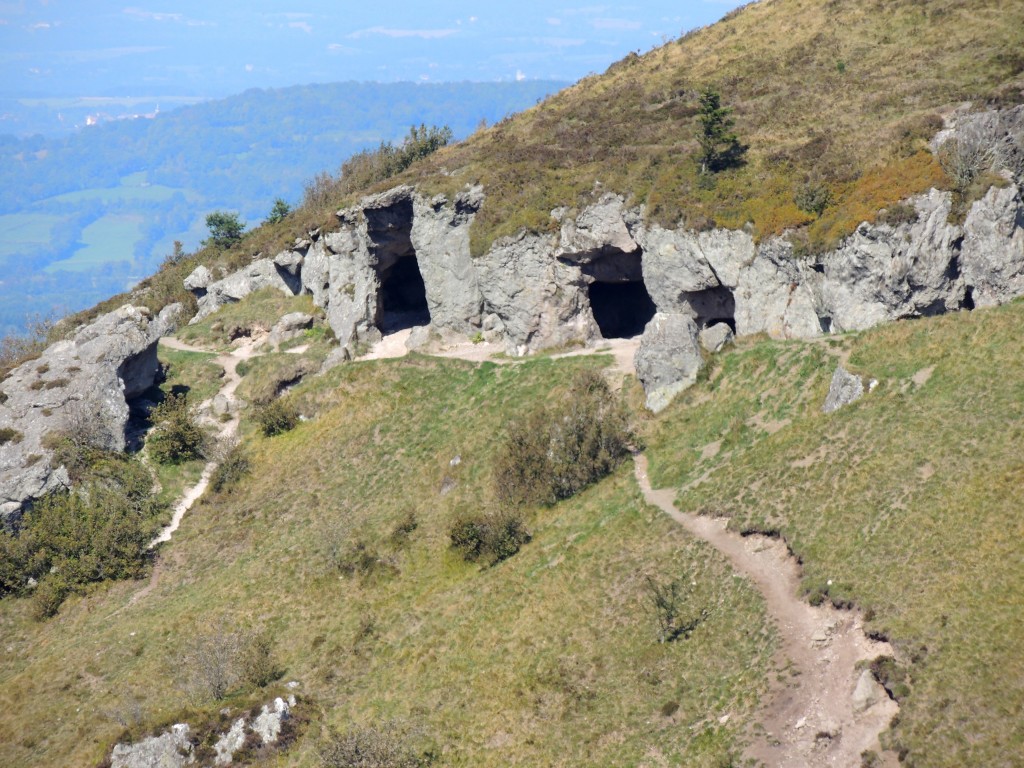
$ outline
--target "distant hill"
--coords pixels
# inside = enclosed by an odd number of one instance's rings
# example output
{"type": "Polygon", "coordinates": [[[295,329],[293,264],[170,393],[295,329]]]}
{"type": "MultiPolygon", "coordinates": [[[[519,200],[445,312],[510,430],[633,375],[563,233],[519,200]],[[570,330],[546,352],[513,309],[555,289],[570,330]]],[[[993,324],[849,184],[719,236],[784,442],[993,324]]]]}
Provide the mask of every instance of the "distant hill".
{"type": "Polygon", "coordinates": [[[513,83],[392,84],[339,83],[266,90],[256,89],[228,98],[161,113],[153,119],[124,120],[100,125],[58,138],[0,136],[0,333],[20,329],[28,311],[77,310],[121,290],[156,268],[178,239],[191,249],[205,236],[204,215],[214,209],[238,211],[251,225],[261,222],[278,196],[294,205],[300,201],[304,182],[322,170],[335,172],[346,157],[384,141],[400,139],[413,124],[448,124],[458,139],[469,135],[484,121],[493,122],[528,106],[565,85],[544,80],[513,83]]]}

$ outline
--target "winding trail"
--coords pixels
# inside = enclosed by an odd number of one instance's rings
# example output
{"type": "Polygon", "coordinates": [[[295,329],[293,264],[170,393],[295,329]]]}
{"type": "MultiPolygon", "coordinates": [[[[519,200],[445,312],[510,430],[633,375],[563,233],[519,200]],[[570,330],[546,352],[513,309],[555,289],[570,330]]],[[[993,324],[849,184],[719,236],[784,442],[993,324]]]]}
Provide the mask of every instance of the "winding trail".
{"type": "MultiPolygon", "coordinates": [[[[646,455],[634,454],[635,476],[645,499],[666,513],[689,532],[724,553],[735,570],[751,580],[764,597],[768,613],[777,626],[780,643],[774,662],[782,680],[775,680],[761,708],[760,727],[751,729],[745,756],[767,766],[784,766],[788,768],[859,767],[863,750],[881,752],[877,735],[886,729],[898,708],[874,679],[860,681],[862,672],[856,668],[857,662],[893,653],[889,644],[869,639],[864,633],[859,613],[837,610],[828,603],[816,608],[798,597],[800,569],[782,541],[762,536],[743,536],[726,530],[727,519],[683,514],[674,505],[676,489],[651,489],[646,455]],[[861,689],[860,706],[874,698],[874,703],[862,709],[855,705],[854,690],[861,689]]],[[[887,765],[894,756],[884,755],[887,765]]]]}
{"type": "MultiPolygon", "coordinates": [[[[237,372],[237,364],[256,355],[255,348],[261,340],[251,340],[228,353],[216,356],[213,360],[224,369],[224,382],[217,394],[212,398],[200,404],[200,410],[212,411],[212,401],[219,396],[224,399],[230,419],[223,422],[208,420],[217,427],[218,438],[223,441],[229,441],[236,436],[240,420],[240,410],[234,394],[242,379],[237,372]]],[[[182,497],[172,507],[172,519],[150,543],[149,548],[153,549],[162,543],[170,541],[186,513],[204,493],[218,464],[214,459],[207,462],[197,483],[186,490],[182,497]]],[[[173,337],[162,337],[160,343],[168,348],[181,351],[207,353],[210,351],[191,346],[173,337]]]]}

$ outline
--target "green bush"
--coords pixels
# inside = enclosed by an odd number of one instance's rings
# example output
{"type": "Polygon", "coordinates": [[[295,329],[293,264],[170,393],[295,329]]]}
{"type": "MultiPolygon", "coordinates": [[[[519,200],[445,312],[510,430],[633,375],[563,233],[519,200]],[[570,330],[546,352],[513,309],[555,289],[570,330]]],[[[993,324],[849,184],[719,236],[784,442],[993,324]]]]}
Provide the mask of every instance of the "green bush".
{"type": "Polygon", "coordinates": [[[240,679],[246,685],[257,688],[265,687],[281,676],[282,672],[278,665],[274,651],[274,643],[273,636],[267,631],[262,631],[243,636],[240,646],[238,662],[240,679]]]}
{"type": "Polygon", "coordinates": [[[19,443],[23,438],[23,434],[13,428],[5,427],[0,429],[0,446],[10,443],[19,443]]]}
{"type": "Polygon", "coordinates": [[[332,732],[327,740],[319,746],[320,764],[326,768],[422,768],[434,762],[432,753],[416,744],[420,739],[418,734],[390,721],[377,726],[350,729],[342,733],[332,732]]]}
{"type": "Polygon", "coordinates": [[[691,589],[678,579],[662,583],[648,576],[646,580],[647,598],[657,622],[659,643],[672,642],[680,638],[687,638],[707,616],[707,611],[703,609],[699,611],[692,606],[691,589]]]}
{"type": "Polygon", "coordinates": [[[570,497],[612,471],[628,454],[632,436],[626,411],[614,398],[604,378],[599,372],[584,370],[576,376],[566,396],[558,406],[536,408],[523,419],[510,425],[496,461],[494,477],[496,498],[505,506],[534,505],[549,505],[570,497]]]}
{"type": "Polygon", "coordinates": [[[250,461],[247,451],[240,445],[233,446],[223,460],[219,463],[212,476],[210,484],[213,491],[217,493],[228,492],[244,477],[250,473],[250,461]]]}
{"type": "Polygon", "coordinates": [[[274,202],[272,209],[266,220],[267,224],[275,224],[281,222],[291,213],[291,209],[287,202],[280,198],[276,198],[274,202]]]}
{"type": "Polygon", "coordinates": [[[186,395],[176,395],[172,394],[154,409],[151,418],[155,425],[147,440],[147,445],[153,458],[161,464],[178,464],[203,457],[205,437],[189,407],[186,395]]]}
{"type": "Polygon", "coordinates": [[[513,511],[491,511],[474,514],[461,514],[456,517],[449,530],[449,536],[452,548],[458,550],[467,563],[484,560],[493,565],[515,555],[523,545],[532,539],[521,512],[513,511]]]}
{"type": "Polygon", "coordinates": [[[800,210],[820,217],[832,200],[832,192],[826,184],[810,182],[801,187],[794,196],[794,202],[800,210]]]}
{"type": "Polygon", "coordinates": [[[205,222],[211,235],[204,244],[223,249],[227,249],[238,243],[241,239],[244,226],[237,214],[220,211],[215,211],[207,216],[205,222]]]}
{"type": "Polygon", "coordinates": [[[290,401],[283,399],[278,399],[258,407],[255,411],[255,418],[263,435],[267,437],[271,437],[294,429],[299,420],[299,414],[297,408],[290,401]]]}

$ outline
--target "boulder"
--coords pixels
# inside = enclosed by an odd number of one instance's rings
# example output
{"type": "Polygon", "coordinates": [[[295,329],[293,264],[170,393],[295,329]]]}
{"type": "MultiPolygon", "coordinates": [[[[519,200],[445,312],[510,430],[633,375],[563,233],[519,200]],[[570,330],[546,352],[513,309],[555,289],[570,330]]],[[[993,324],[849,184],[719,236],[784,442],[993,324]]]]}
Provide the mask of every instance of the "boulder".
{"type": "Polygon", "coordinates": [[[282,727],[282,723],[290,717],[290,705],[283,699],[278,697],[269,705],[263,705],[260,714],[252,721],[251,730],[260,736],[264,744],[276,743],[282,727]]]}
{"type": "Polygon", "coordinates": [[[234,754],[244,746],[246,738],[245,727],[245,718],[238,718],[233,722],[232,727],[219,738],[214,745],[216,756],[214,760],[214,765],[228,765],[232,763],[234,754]]]}
{"type": "Polygon", "coordinates": [[[190,729],[189,724],[177,724],[172,726],[170,731],[134,744],[119,744],[114,747],[111,758],[111,768],[180,768],[195,764],[195,758],[192,752],[192,745],[189,739],[190,729]]]}
{"type": "Polygon", "coordinates": [[[224,305],[238,301],[253,292],[266,288],[274,288],[288,295],[297,295],[301,289],[301,282],[285,270],[280,268],[271,259],[260,259],[218,281],[209,284],[205,295],[198,299],[198,312],[189,324],[198,323],[224,305]]]}
{"type": "Polygon", "coordinates": [[[877,681],[869,669],[864,669],[859,677],[852,695],[852,706],[855,714],[865,711],[877,703],[885,697],[884,689],[877,681]]]}
{"type": "Polygon", "coordinates": [[[273,326],[268,336],[267,343],[275,346],[285,341],[301,336],[304,331],[312,327],[314,320],[313,316],[307,313],[296,312],[283,315],[273,326]]]}
{"type": "Polygon", "coordinates": [[[698,342],[698,331],[694,321],[688,314],[666,314],[658,312],[646,327],[634,359],[637,375],[645,390],[647,407],[656,413],[665,408],[674,396],[693,384],[704,364],[698,342]]]}
{"type": "Polygon", "coordinates": [[[304,262],[304,254],[295,250],[281,251],[272,261],[277,267],[293,277],[299,276],[301,268],[304,262]]]}
{"type": "Polygon", "coordinates": [[[566,217],[562,214],[556,217],[562,219],[559,245],[555,252],[555,257],[562,257],[577,261],[608,252],[625,253],[635,253],[639,247],[629,230],[626,223],[624,210],[625,204],[623,196],[606,193],[596,203],[587,207],[574,219],[566,217]]]}
{"type": "Polygon", "coordinates": [[[1024,200],[1019,186],[1011,185],[1002,189],[993,188],[980,200],[972,205],[965,222],[960,267],[964,282],[968,288],[973,305],[980,307],[1001,304],[1024,294],[1024,200]]]}
{"type": "Polygon", "coordinates": [[[864,386],[861,378],[846,371],[842,366],[838,366],[833,375],[828,395],[823,406],[823,413],[831,413],[859,399],[864,394],[864,386]]]}
{"type": "Polygon", "coordinates": [[[25,504],[69,483],[65,469],[53,466],[46,437],[57,432],[73,432],[95,446],[111,450],[123,450],[129,417],[129,402],[154,384],[160,371],[157,350],[158,339],[174,330],[181,307],[172,304],[153,319],[147,309],[126,305],[79,329],[72,338],[50,345],[39,357],[14,369],[0,385],[7,399],[0,406],[0,428],[14,429],[20,438],[0,446],[0,517],[18,513],[25,504]]]}
{"type": "Polygon", "coordinates": [[[699,334],[700,345],[709,352],[713,353],[717,353],[728,343],[735,337],[732,328],[726,323],[717,323],[701,330],[699,334]]]}
{"type": "Polygon", "coordinates": [[[214,281],[214,276],[207,267],[200,265],[184,279],[183,284],[184,288],[189,291],[195,293],[200,297],[206,294],[207,287],[214,281]]]}

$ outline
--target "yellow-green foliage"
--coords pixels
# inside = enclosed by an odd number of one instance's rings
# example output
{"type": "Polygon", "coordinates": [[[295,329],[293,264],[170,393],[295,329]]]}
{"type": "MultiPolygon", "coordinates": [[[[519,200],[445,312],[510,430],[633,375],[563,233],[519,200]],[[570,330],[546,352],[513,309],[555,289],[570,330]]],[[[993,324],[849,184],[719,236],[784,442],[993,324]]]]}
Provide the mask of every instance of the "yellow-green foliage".
{"type": "Polygon", "coordinates": [[[132,603],[144,583],[122,583],[65,604],[59,616],[42,625],[31,622],[19,602],[0,603],[0,631],[9,650],[0,657],[0,763],[9,767],[96,764],[121,731],[119,723],[94,716],[134,702],[148,725],[179,715],[183,696],[175,663],[191,637],[215,621],[229,628],[264,626],[278,639],[274,653],[285,680],[299,680],[318,718],[277,765],[316,766],[320,734],[402,721],[422,731],[443,756],[437,765],[637,765],[659,754],[670,764],[720,766],[736,748],[738,729],[755,705],[774,644],[757,593],[721,559],[641,500],[628,467],[570,500],[537,514],[529,523],[533,538],[517,555],[491,568],[466,562],[449,548],[448,527],[458,510],[488,503],[497,434],[512,415],[549,396],[558,400],[576,371],[608,360],[542,360],[499,367],[412,356],[407,360],[345,365],[302,385],[291,395],[313,419],[280,436],[251,443],[251,471],[231,489],[195,506],[161,557],[159,579],[152,591],[132,603]],[[689,601],[709,615],[688,639],[663,645],[646,593],[646,576],[695,582],[689,601]],[[333,565],[332,554],[360,541],[389,567],[379,579],[346,577],[333,565]]]}
{"type": "Polygon", "coordinates": [[[1024,347],[1019,330],[1024,319],[1024,302],[1003,307],[887,326],[855,337],[816,343],[751,341],[725,353],[708,381],[694,388],[666,413],[649,439],[653,482],[681,488],[677,502],[681,509],[731,516],[733,528],[779,531],[803,563],[806,592],[870,609],[870,629],[888,635],[909,672],[909,688],[891,742],[915,766],[1017,766],[1024,746],[1018,713],[1024,705],[1024,665],[1016,639],[1024,634],[1024,614],[1020,600],[1024,571],[1018,544],[1024,532],[1019,506],[1024,432],[1024,347]],[[835,365],[848,353],[850,369],[879,381],[877,389],[830,416],[820,412],[835,365]]]}

